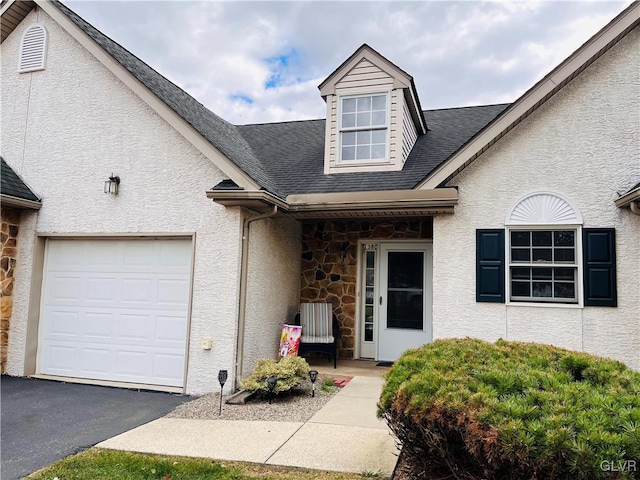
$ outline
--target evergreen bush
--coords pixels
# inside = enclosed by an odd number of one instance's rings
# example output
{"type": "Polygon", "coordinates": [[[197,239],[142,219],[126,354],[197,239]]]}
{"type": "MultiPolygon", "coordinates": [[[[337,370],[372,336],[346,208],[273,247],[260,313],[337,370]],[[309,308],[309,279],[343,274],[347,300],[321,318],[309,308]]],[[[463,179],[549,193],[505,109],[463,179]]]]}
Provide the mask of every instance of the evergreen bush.
{"type": "Polygon", "coordinates": [[[640,375],[619,362],[539,344],[499,341],[493,344],[473,339],[442,340],[406,352],[388,373],[377,414],[385,419],[401,443],[404,457],[412,471],[411,478],[504,479],[594,479],[605,478],[628,479],[640,477],[640,375]]]}
{"type": "Polygon", "coordinates": [[[309,366],[307,361],[300,357],[288,356],[283,358],[278,362],[273,359],[258,359],[254,373],[242,382],[242,389],[252,392],[257,392],[264,395],[269,393],[267,381],[268,377],[274,377],[278,380],[274,390],[275,395],[291,391],[296,389],[308,378],[309,366]]]}

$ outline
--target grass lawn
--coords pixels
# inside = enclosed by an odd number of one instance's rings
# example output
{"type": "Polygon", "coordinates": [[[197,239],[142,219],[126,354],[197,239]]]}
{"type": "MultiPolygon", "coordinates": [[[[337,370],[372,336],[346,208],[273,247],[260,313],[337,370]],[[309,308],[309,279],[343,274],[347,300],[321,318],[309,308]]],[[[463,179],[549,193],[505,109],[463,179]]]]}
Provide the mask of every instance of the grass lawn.
{"type": "Polygon", "coordinates": [[[259,479],[268,480],[360,480],[364,478],[384,478],[369,472],[358,474],[337,473],[244,463],[214,461],[207,459],[165,456],[93,448],[86,451],[59,461],[27,477],[31,480],[101,480],[251,480],[259,479]]]}

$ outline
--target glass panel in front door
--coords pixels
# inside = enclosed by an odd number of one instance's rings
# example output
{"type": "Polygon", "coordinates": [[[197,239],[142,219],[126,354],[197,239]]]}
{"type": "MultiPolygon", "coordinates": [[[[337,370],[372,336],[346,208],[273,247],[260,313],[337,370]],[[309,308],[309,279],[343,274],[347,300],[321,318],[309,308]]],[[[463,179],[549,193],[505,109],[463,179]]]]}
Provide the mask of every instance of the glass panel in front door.
{"type": "Polygon", "coordinates": [[[423,330],[424,326],[424,303],[423,299],[424,289],[424,252],[388,252],[387,312],[387,328],[423,330]]]}
{"type": "Polygon", "coordinates": [[[373,342],[374,317],[375,293],[375,251],[366,251],[365,280],[364,324],[364,336],[363,340],[366,342],[373,342]]]}

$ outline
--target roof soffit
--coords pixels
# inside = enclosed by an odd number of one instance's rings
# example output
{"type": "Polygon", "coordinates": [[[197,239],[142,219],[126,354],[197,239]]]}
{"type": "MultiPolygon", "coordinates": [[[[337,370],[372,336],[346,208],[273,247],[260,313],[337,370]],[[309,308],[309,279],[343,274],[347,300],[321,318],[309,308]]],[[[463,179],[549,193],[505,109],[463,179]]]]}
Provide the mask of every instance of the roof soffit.
{"type": "Polygon", "coordinates": [[[13,31],[17,26],[28,14],[36,5],[34,1],[25,1],[9,0],[0,7],[0,34],[0,43],[2,43],[13,31]]]}

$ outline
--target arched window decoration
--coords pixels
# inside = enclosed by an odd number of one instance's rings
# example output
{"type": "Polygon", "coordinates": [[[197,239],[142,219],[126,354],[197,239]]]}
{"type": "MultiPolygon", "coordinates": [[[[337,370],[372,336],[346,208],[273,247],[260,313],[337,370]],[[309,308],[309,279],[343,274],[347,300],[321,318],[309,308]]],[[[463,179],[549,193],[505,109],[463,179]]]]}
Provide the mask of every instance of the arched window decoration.
{"type": "Polygon", "coordinates": [[[518,200],[508,213],[505,223],[508,228],[508,262],[510,302],[538,302],[579,303],[579,263],[582,216],[575,206],[568,200],[560,195],[549,192],[533,192],[518,200]]]}
{"type": "Polygon", "coordinates": [[[34,24],[26,29],[22,37],[19,60],[18,72],[23,73],[41,70],[45,69],[47,49],[47,32],[43,25],[39,24],[34,24]]]}
{"type": "Polygon", "coordinates": [[[535,192],[526,195],[518,200],[509,211],[504,225],[578,225],[583,223],[581,214],[575,206],[567,199],[558,194],[550,192],[535,192]]]}

